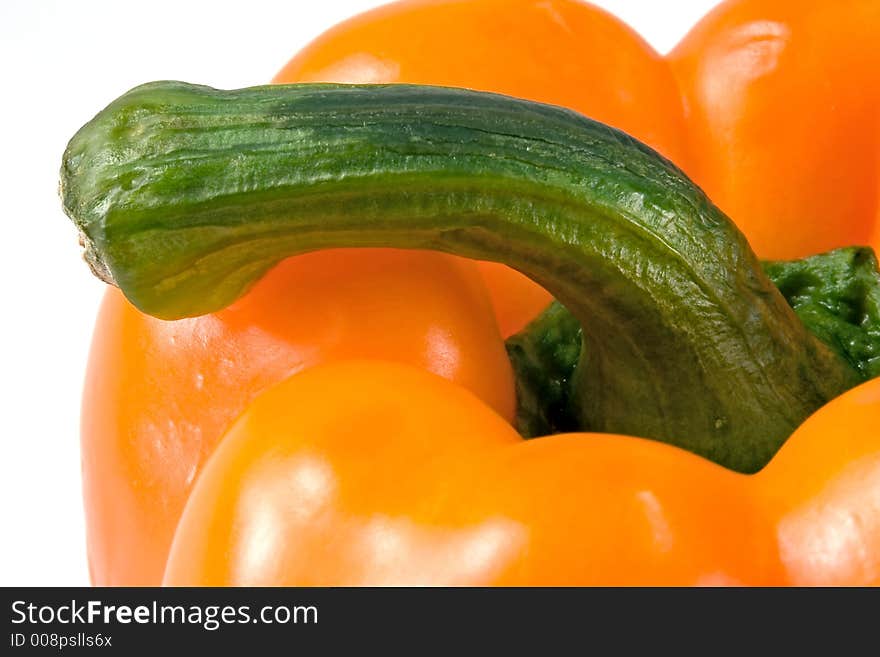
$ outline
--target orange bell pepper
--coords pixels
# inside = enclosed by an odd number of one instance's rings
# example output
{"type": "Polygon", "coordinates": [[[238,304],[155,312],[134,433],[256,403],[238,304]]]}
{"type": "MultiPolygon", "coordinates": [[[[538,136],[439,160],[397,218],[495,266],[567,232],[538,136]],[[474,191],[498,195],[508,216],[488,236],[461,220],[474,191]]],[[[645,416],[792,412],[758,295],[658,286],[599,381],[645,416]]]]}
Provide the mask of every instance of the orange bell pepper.
{"type": "MultiPolygon", "coordinates": [[[[502,420],[514,416],[513,381],[501,338],[524,326],[550,299],[543,289],[502,264],[479,264],[491,294],[487,297],[473,265],[448,255],[379,250],[320,252],[287,260],[229,309],[202,317],[164,323],[135,310],[115,289],[108,292],[96,327],[83,406],[83,469],[92,580],[98,584],[155,584],[162,580],[173,535],[177,534],[166,582],[334,582],[412,581],[429,571],[438,583],[876,583],[878,541],[871,464],[877,404],[872,383],[829,404],[797,432],[775,459],[759,475],[741,476],[670,447],[634,439],[557,437],[514,446],[520,439],[502,420]],[[300,408],[303,424],[335,415],[318,397],[325,385],[357,406],[360,380],[405,425],[421,410],[433,420],[414,435],[363,429],[371,450],[387,445],[387,458],[372,472],[342,448],[344,416],[308,444],[292,433],[278,447],[295,469],[303,453],[314,453],[343,489],[338,499],[319,489],[314,502],[334,518],[352,518],[352,524],[317,524],[305,529],[295,508],[264,525],[273,541],[298,528],[309,536],[299,549],[314,555],[332,532],[351,538],[350,549],[317,559],[314,573],[302,573],[294,555],[281,565],[260,561],[244,533],[216,518],[217,508],[243,515],[254,496],[281,504],[278,479],[251,479],[270,465],[255,447],[269,438],[255,427],[288,428],[285,408],[300,408]],[[386,364],[337,365],[286,378],[313,365],[353,358],[394,360],[436,373],[475,393],[481,404],[451,385],[386,364]],[[401,569],[368,558],[371,542],[384,538],[410,548],[401,569]],[[492,547],[507,551],[469,570],[457,562],[463,549],[492,547]],[[690,498],[691,484],[712,492],[729,525],[690,498]],[[829,417],[848,417],[862,429],[863,442],[847,443],[850,434],[831,428],[829,417]],[[375,496],[357,500],[356,481],[377,485],[375,496]],[[490,463],[475,462],[474,442],[495,453],[490,463]],[[205,467],[228,426],[243,413],[222,443],[224,449],[205,467]],[[850,454],[858,453],[868,465],[852,475],[850,454]],[[406,383],[406,405],[392,398],[393,387],[406,383]],[[605,508],[583,509],[593,495],[607,501],[605,508]],[[205,551],[206,542],[229,549],[226,557],[205,551]],[[658,530],[657,518],[673,518],[668,534],[658,530]],[[461,482],[496,481],[474,492],[461,482]],[[825,545],[820,564],[803,556],[825,545]],[[842,526],[847,512],[860,519],[855,529],[842,526]],[[582,559],[585,544],[596,549],[591,565],[582,559]],[[847,531],[848,551],[831,540],[847,531]],[[831,431],[840,440],[821,442],[814,437],[831,431]],[[389,485],[400,482],[399,499],[389,485]]],[[[432,83],[488,90],[566,106],[632,133],[678,163],[732,215],[763,257],[789,257],[878,237],[878,53],[869,40],[880,20],[871,0],[841,4],[726,2],[699,25],[668,58],[662,58],[628,27],[601,10],[575,0],[482,0],[478,2],[400,2],[340,24],[307,47],[276,76],[275,82],[311,81],[432,83]],[[827,84],[810,84],[817,69],[827,84]],[[816,140],[813,122],[827,127],[816,140]]]]}
{"type": "Polygon", "coordinates": [[[318,367],[295,376],[259,397],[231,428],[197,482],[178,527],[164,581],[170,585],[694,585],[880,585],[880,378],[870,381],[831,402],[803,424],[769,465],[757,475],[739,475],[680,449],[654,441],[604,434],[570,434],[525,441],[488,407],[459,387],[408,367],[376,362],[348,362],[318,367]]]}

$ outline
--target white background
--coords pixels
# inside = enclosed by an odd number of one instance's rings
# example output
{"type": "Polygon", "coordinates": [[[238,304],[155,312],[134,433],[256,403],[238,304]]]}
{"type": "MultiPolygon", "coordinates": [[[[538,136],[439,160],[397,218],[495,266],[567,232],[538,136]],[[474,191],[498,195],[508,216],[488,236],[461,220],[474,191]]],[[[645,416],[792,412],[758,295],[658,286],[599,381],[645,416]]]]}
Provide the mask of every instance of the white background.
{"type": "MultiPolygon", "coordinates": [[[[92,325],[103,288],[82,263],[74,229],[61,211],[56,192],[61,153],[72,134],[112,99],[136,84],[155,79],[179,79],[230,88],[266,83],[294,52],[336,22],[382,3],[372,0],[266,0],[195,2],[160,0],[129,2],[0,0],[0,245],[0,299],[0,442],[0,585],[87,585],[78,432],[80,393],[92,325]]],[[[668,51],[715,2],[711,0],[595,0],[633,26],[662,53],[668,51]]]]}

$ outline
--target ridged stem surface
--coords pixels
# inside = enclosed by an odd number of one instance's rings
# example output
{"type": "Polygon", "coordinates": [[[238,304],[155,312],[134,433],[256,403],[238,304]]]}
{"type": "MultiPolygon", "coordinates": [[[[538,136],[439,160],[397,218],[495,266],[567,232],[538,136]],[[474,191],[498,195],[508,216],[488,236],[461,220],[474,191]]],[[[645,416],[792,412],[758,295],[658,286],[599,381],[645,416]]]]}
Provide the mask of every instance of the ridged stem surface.
{"type": "Polygon", "coordinates": [[[566,110],[486,93],[417,86],[288,85],[229,91],[163,81],[138,87],[114,102],[74,137],[65,155],[61,179],[65,208],[83,232],[88,258],[95,272],[118,286],[143,311],[168,319],[217,311],[233,301],[272,266],[287,256],[325,248],[382,246],[434,250],[507,263],[542,284],[582,322],[585,346],[575,378],[581,428],[665,439],[741,470],[772,452],[808,414],[858,380],[852,368],[809,333],[765,275],[741,233],[674,165],[623,133],[566,110]]]}

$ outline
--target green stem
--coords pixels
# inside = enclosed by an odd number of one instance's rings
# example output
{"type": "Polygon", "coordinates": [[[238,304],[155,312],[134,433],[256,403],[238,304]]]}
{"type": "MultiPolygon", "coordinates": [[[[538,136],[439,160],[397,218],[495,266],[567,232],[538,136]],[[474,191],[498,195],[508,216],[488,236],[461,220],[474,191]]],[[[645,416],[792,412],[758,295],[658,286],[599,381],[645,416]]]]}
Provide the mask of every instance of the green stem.
{"type": "Polygon", "coordinates": [[[575,378],[581,428],[665,439],[739,469],[774,451],[804,417],[858,379],[852,368],[807,331],[763,272],[741,233],[674,165],[623,133],[566,110],[486,93],[415,86],[288,85],[224,91],[167,81],[138,87],[114,102],[74,137],[65,155],[61,179],[65,209],[81,229],[92,270],[117,285],[141,310],[167,319],[213,312],[233,302],[273,265],[288,256],[326,248],[380,246],[436,250],[505,263],[527,274],[557,297],[583,324],[584,350],[575,378]]]}

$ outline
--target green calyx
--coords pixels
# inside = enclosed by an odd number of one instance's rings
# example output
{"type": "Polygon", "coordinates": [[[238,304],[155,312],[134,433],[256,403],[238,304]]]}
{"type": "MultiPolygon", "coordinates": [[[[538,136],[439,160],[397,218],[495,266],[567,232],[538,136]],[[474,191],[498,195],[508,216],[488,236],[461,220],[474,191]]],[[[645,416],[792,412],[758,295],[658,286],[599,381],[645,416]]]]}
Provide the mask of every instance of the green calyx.
{"type": "MultiPolygon", "coordinates": [[[[880,375],[880,274],[873,250],[868,247],[848,247],[798,260],[763,262],[764,270],[808,329],[831,349],[854,367],[865,381],[880,375]]],[[[572,385],[582,346],[580,322],[558,302],[554,301],[547,309],[520,332],[508,338],[506,344],[516,376],[518,404],[517,428],[526,437],[531,438],[577,430],[577,402],[572,385]]],[[[757,460],[744,469],[751,471],[759,470],[767,461],[757,460]]]]}

